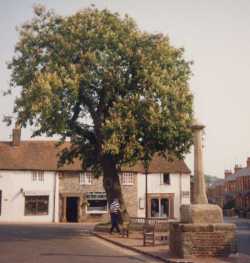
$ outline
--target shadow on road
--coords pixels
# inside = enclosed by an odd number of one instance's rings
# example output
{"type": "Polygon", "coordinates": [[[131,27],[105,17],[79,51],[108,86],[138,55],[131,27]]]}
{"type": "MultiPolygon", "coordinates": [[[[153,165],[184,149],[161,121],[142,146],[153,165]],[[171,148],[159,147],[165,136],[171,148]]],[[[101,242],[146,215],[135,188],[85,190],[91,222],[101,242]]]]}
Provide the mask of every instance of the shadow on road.
{"type": "Polygon", "coordinates": [[[87,230],[80,226],[72,225],[52,225],[54,224],[48,225],[11,225],[13,224],[5,225],[0,224],[0,241],[25,241],[38,240],[61,239],[71,239],[75,237],[83,236],[87,236],[91,235],[91,229],[87,230]]]}

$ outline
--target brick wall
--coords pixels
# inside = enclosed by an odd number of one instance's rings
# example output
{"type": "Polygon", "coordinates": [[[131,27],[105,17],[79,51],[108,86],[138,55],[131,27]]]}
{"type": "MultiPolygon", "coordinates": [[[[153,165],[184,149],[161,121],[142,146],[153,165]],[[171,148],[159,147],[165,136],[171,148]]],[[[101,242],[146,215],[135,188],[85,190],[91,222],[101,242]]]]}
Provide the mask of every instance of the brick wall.
{"type": "Polygon", "coordinates": [[[173,256],[177,256],[182,258],[186,258],[194,256],[227,256],[232,253],[236,252],[235,225],[231,224],[183,224],[173,223],[170,227],[170,250],[173,256]]]}
{"type": "MultiPolygon", "coordinates": [[[[127,209],[130,216],[135,217],[137,216],[138,203],[137,196],[137,183],[135,182],[136,183],[132,186],[122,186],[122,190],[124,199],[126,204],[127,209]]],[[[134,176],[137,177],[137,175],[134,176]]]]}
{"type": "Polygon", "coordinates": [[[239,176],[236,181],[237,181],[237,188],[238,194],[236,198],[236,208],[239,210],[244,210],[245,212],[249,210],[250,210],[250,175],[245,175],[247,176],[239,176]]]}

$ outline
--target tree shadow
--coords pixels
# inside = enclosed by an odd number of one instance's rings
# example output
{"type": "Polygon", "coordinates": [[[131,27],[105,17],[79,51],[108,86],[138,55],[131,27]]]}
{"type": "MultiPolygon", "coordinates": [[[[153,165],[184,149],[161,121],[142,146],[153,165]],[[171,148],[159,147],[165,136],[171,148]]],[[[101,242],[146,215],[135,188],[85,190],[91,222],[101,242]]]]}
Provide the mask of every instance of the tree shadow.
{"type": "Polygon", "coordinates": [[[75,237],[86,237],[92,235],[90,230],[89,232],[80,227],[82,225],[76,226],[72,226],[72,227],[64,225],[42,225],[30,224],[26,225],[26,224],[22,225],[8,224],[0,224],[0,241],[19,241],[23,242],[24,241],[41,240],[64,239],[71,239],[75,237]]]}

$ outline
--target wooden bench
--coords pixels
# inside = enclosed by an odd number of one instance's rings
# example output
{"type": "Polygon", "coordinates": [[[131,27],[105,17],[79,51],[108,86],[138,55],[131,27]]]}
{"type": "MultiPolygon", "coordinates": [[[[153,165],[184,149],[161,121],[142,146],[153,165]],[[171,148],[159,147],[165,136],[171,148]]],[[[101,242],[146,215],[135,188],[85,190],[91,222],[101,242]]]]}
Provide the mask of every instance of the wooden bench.
{"type": "Polygon", "coordinates": [[[154,246],[155,244],[155,224],[151,224],[145,223],[143,227],[143,246],[147,246],[145,245],[149,244],[154,246]]]}

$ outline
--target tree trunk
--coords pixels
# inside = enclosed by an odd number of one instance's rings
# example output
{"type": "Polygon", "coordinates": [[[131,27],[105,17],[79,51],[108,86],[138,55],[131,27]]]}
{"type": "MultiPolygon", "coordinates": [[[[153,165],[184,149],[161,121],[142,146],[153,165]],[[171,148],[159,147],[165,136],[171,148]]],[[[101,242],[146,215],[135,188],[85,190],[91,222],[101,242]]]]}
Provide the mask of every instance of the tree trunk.
{"type": "Polygon", "coordinates": [[[119,178],[119,174],[117,170],[116,165],[112,158],[113,157],[109,155],[104,157],[102,162],[103,172],[104,172],[103,177],[103,184],[107,195],[107,199],[109,204],[111,203],[113,199],[117,198],[119,201],[121,208],[121,213],[122,221],[126,221],[130,218],[129,217],[127,210],[126,205],[124,201],[119,178]]]}

